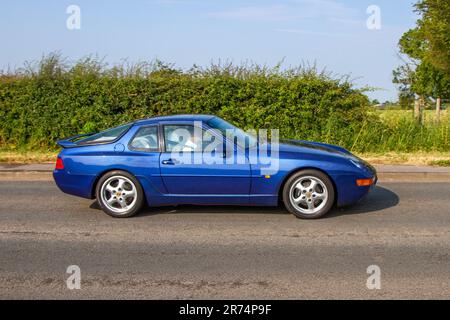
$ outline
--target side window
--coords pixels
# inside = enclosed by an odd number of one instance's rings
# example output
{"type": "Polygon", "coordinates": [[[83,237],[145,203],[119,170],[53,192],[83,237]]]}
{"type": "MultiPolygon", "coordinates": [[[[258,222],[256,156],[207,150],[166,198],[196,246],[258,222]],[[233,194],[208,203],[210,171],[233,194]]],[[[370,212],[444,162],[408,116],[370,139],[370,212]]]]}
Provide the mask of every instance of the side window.
{"type": "Polygon", "coordinates": [[[211,132],[203,130],[201,131],[201,135],[197,136],[195,134],[194,125],[184,125],[165,125],[164,128],[165,152],[201,152],[205,150],[205,147],[209,145],[215,138],[215,137],[211,132]]]}
{"type": "Polygon", "coordinates": [[[158,130],[157,126],[150,126],[148,127],[141,127],[132,139],[129,145],[131,150],[150,151],[158,151],[159,147],[158,136],[158,130]]]}
{"type": "Polygon", "coordinates": [[[197,140],[194,134],[194,126],[190,125],[165,125],[164,128],[165,152],[178,152],[183,151],[188,152],[192,152],[201,150],[201,142],[195,140],[197,140]]]}

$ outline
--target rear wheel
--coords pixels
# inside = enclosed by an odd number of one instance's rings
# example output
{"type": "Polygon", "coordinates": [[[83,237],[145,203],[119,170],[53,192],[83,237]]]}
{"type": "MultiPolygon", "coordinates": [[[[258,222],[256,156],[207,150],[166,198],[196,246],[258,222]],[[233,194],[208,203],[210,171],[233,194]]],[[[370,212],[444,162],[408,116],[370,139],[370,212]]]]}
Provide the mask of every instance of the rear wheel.
{"type": "Polygon", "coordinates": [[[122,218],[130,217],[136,214],[142,207],[144,195],[140,184],[134,176],[126,172],[117,170],[109,172],[102,176],[98,182],[96,188],[96,196],[100,206],[104,212],[113,217],[122,218]]]}
{"type": "Polygon", "coordinates": [[[333,185],[328,177],[322,172],[315,170],[304,170],[296,173],[286,181],[283,191],[283,200],[286,207],[289,211],[299,218],[306,219],[317,219],[329,212],[333,205],[335,192],[333,185]]]}

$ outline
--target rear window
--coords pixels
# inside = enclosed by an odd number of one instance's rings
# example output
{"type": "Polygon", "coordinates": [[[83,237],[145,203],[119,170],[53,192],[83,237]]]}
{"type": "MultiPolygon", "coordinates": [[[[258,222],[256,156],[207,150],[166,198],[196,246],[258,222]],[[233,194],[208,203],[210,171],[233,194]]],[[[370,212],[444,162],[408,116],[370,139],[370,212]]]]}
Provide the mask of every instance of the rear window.
{"type": "Polygon", "coordinates": [[[132,123],[130,123],[106,130],[81,139],[76,142],[78,144],[88,144],[105,143],[110,142],[115,140],[124,134],[132,125],[132,123]]]}

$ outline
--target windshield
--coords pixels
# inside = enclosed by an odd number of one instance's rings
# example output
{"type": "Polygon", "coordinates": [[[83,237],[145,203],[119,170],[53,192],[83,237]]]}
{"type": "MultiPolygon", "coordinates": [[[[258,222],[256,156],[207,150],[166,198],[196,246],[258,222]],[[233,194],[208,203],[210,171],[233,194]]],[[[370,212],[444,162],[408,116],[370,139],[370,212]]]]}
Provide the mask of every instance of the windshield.
{"type": "Polygon", "coordinates": [[[106,130],[81,139],[76,142],[78,144],[89,144],[102,143],[114,141],[116,139],[126,132],[132,125],[132,123],[130,123],[106,130]]]}
{"type": "Polygon", "coordinates": [[[251,148],[257,145],[257,139],[253,136],[238,128],[229,123],[222,119],[217,117],[215,117],[210,120],[207,123],[211,128],[219,130],[223,135],[230,138],[235,141],[237,145],[243,148],[251,148]]]}

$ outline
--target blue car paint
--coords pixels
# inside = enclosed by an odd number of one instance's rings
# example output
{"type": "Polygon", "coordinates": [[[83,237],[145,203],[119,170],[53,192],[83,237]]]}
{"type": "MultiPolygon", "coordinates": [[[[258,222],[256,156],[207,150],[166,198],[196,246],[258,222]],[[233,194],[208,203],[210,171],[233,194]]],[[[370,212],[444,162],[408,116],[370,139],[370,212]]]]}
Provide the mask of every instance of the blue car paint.
{"type": "Polygon", "coordinates": [[[322,143],[302,141],[287,141],[279,145],[279,171],[268,178],[262,175],[260,165],[249,163],[248,158],[245,164],[228,165],[224,164],[205,165],[191,164],[179,164],[164,166],[161,162],[171,157],[168,153],[135,151],[128,148],[128,143],[141,126],[190,123],[194,121],[207,121],[213,116],[187,115],[154,118],[136,121],[129,130],[116,141],[109,143],[79,146],[67,140],[59,142],[66,147],[58,155],[63,161],[65,169],[53,171],[55,182],[62,191],[69,194],[91,199],[95,197],[95,184],[104,173],[113,170],[123,170],[135,175],[144,190],[148,205],[155,206],[182,204],[191,204],[216,205],[221,204],[274,206],[278,203],[283,184],[291,174],[302,169],[314,169],[322,171],[329,176],[335,187],[337,195],[335,203],[339,206],[347,206],[355,203],[370,191],[371,187],[358,187],[355,180],[372,178],[376,180],[376,171],[369,165],[361,161],[358,168],[351,160],[357,159],[343,148],[322,143]]]}

